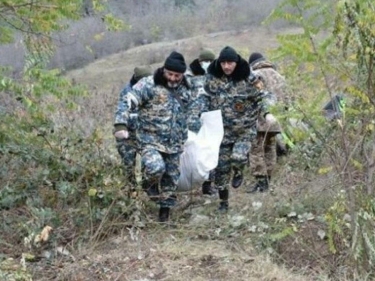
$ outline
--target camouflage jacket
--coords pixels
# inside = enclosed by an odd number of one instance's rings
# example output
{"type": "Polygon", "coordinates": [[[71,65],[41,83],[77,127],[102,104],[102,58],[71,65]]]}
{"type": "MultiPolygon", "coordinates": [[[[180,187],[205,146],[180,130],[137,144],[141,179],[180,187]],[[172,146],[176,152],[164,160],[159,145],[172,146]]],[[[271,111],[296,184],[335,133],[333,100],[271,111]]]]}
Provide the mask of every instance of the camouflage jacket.
{"type": "Polygon", "coordinates": [[[289,106],[289,96],[287,87],[285,79],[280,73],[276,71],[275,66],[271,63],[262,59],[261,61],[256,61],[250,66],[254,75],[261,77],[264,82],[265,90],[270,92],[275,95],[277,102],[282,102],[285,106],[289,106]]]}
{"type": "Polygon", "coordinates": [[[123,114],[125,127],[128,127],[129,113],[133,108],[138,108],[138,118],[137,141],[140,149],[151,148],[166,153],[170,154],[179,152],[183,150],[183,145],[187,138],[186,108],[188,107],[191,100],[191,91],[190,86],[185,77],[180,86],[176,89],[167,88],[167,84],[163,76],[163,69],[159,68],[154,75],[141,79],[138,83],[133,86],[132,91],[128,93],[128,98],[129,102],[125,104],[125,109],[123,114]]]}
{"type": "Polygon", "coordinates": [[[253,86],[249,79],[250,71],[249,64],[241,57],[234,71],[229,77],[224,74],[219,63],[215,61],[209,66],[207,78],[204,86],[206,93],[204,97],[206,105],[206,110],[214,110],[221,109],[223,118],[224,132],[223,144],[233,143],[237,141],[251,141],[256,134],[256,126],[257,118],[260,113],[264,115],[268,112],[267,106],[264,100],[266,94],[262,91],[260,91],[253,86]]]}
{"type": "Polygon", "coordinates": [[[205,106],[199,98],[199,96],[206,93],[204,89],[204,85],[206,80],[206,72],[201,66],[198,59],[196,59],[189,65],[189,69],[185,73],[188,78],[191,85],[192,100],[188,108],[188,114],[187,119],[188,125],[188,129],[196,133],[200,130],[201,124],[200,115],[205,110],[205,106]]]}
{"type": "Polygon", "coordinates": [[[193,131],[197,134],[201,126],[201,122],[200,117],[201,113],[205,110],[205,105],[199,97],[206,94],[204,89],[204,85],[206,81],[206,75],[200,75],[196,76],[192,76],[189,80],[191,85],[192,100],[188,107],[187,116],[187,122],[189,130],[193,131]]]}
{"type": "Polygon", "coordinates": [[[132,85],[130,81],[123,89],[120,93],[116,112],[115,113],[115,127],[122,124],[128,123],[127,128],[130,132],[136,130],[137,124],[137,115],[138,117],[137,110],[133,108],[128,112],[127,121],[125,119],[126,114],[124,114],[128,101],[127,100],[127,95],[132,89],[132,85]]]}

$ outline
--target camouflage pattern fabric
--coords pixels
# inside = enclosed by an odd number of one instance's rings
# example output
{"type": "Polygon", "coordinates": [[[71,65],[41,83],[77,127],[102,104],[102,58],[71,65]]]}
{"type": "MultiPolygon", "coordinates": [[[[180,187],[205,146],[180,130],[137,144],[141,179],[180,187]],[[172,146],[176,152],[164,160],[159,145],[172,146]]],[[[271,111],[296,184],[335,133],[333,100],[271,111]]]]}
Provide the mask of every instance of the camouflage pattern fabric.
{"type": "Polygon", "coordinates": [[[276,164],[277,157],[276,152],[276,134],[269,134],[258,132],[256,137],[253,141],[251,147],[250,164],[252,175],[257,176],[264,176],[266,175],[271,176],[274,168],[276,164]]]}
{"type": "MultiPolygon", "coordinates": [[[[276,71],[274,65],[268,61],[262,60],[255,63],[251,65],[252,69],[252,74],[261,78],[265,91],[272,93],[271,97],[272,98],[268,97],[267,102],[271,105],[278,103],[282,103],[286,107],[290,106],[290,101],[285,79],[281,74],[276,71]]],[[[258,132],[270,132],[279,133],[281,132],[281,128],[279,124],[275,124],[271,129],[264,119],[265,118],[258,118],[258,132]]]]}
{"type": "Polygon", "coordinates": [[[190,102],[191,91],[186,86],[182,84],[176,89],[169,89],[161,85],[155,85],[153,76],[151,76],[142,79],[136,84],[128,95],[130,102],[126,104],[124,113],[125,119],[124,125],[129,128],[129,111],[134,107],[138,107],[138,120],[137,141],[142,149],[155,149],[161,152],[171,154],[181,152],[183,148],[183,145],[187,138],[187,123],[185,111],[190,102]],[[182,105],[176,97],[172,95],[178,96],[182,103],[182,105]]]}
{"type": "Polygon", "coordinates": [[[144,185],[149,186],[156,183],[156,184],[161,186],[158,186],[158,194],[154,196],[154,200],[163,207],[172,207],[175,203],[174,197],[174,193],[177,188],[177,183],[180,175],[179,166],[179,161],[181,153],[168,154],[160,152],[154,149],[144,149],[141,153],[141,160],[143,176],[144,185]]]}
{"type": "Polygon", "coordinates": [[[128,94],[132,89],[131,85],[129,82],[120,93],[119,98],[119,100],[115,114],[115,120],[114,124],[125,124],[125,122],[129,122],[127,128],[130,132],[130,130],[136,130],[138,125],[137,122],[138,117],[137,110],[136,108],[131,108],[131,110],[125,114],[126,109],[127,111],[128,101],[128,94]]]}
{"type": "Polygon", "coordinates": [[[251,66],[253,75],[260,76],[264,83],[265,90],[274,94],[277,102],[281,102],[287,106],[290,102],[290,99],[285,78],[278,72],[275,69],[274,65],[268,61],[263,60],[255,63],[251,66]]]}
{"type": "Polygon", "coordinates": [[[251,146],[250,141],[239,141],[234,143],[228,144],[222,144],[220,147],[219,156],[219,160],[218,165],[215,170],[215,183],[218,190],[226,190],[229,188],[229,184],[231,176],[230,172],[232,168],[235,168],[242,171],[248,163],[248,156],[250,152],[251,146]]]}
{"type": "Polygon", "coordinates": [[[132,184],[135,184],[135,166],[137,149],[136,142],[135,131],[129,131],[129,138],[127,139],[117,139],[116,137],[116,147],[121,157],[125,170],[128,181],[132,184]]]}
{"type": "Polygon", "coordinates": [[[195,76],[190,78],[190,81],[192,89],[191,93],[192,99],[192,100],[187,110],[187,119],[188,129],[196,133],[198,133],[199,130],[201,126],[201,122],[200,117],[201,113],[205,110],[205,104],[198,96],[206,94],[204,88],[204,84],[206,80],[206,76],[205,75],[201,75],[199,76],[195,76]]]}
{"type": "MultiPolygon", "coordinates": [[[[257,137],[252,144],[252,149],[250,159],[250,163],[252,174],[255,176],[271,176],[272,171],[276,163],[277,154],[276,153],[276,134],[282,132],[282,128],[278,123],[270,127],[262,116],[259,115],[257,129],[257,137]]],[[[281,102],[286,108],[290,106],[290,102],[285,79],[281,74],[277,72],[274,65],[268,61],[262,60],[251,65],[253,74],[260,77],[264,84],[265,90],[272,93],[274,96],[274,102],[272,103],[281,102]]]]}
{"type": "Polygon", "coordinates": [[[191,91],[189,82],[184,78],[181,84],[176,88],[171,89],[167,87],[167,83],[163,75],[163,69],[159,68],[153,76],[148,77],[141,79],[138,83],[133,86],[132,91],[127,94],[128,101],[125,105],[125,109],[123,113],[123,123],[128,129],[130,117],[130,113],[134,107],[138,109],[138,122],[136,138],[141,157],[141,161],[143,178],[143,188],[150,190],[152,186],[156,185],[157,189],[156,194],[148,195],[157,198],[153,198],[163,207],[169,207],[175,205],[175,198],[174,193],[177,188],[177,183],[179,176],[179,159],[188,133],[186,112],[191,100],[191,91]]]}
{"type": "MultiPolygon", "coordinates": [[[[135,183],[135,173],[134,171],[135,167],[136,149],[137,151],[136,141],[137,115],[135,108],[129,115],[129,139],[116,139],[116,146],[121,158],[124,165],[128,181],[133,184],[135,183]]],[[[126,107],[127,101],[127,95],[132,89],[131,85],[129,82],[120,93],[119,100],[115,114],[115,124],[121,124],[125,122],[124,117],[124,112],[126,107]]]]}
{"type": "Polygon", "coordinates": [[[260,91],[253,87],[249,80],[244,80],[236,82],[230,81],[225,75],[220,79],[216,78],[208,74],[205,86],[206,95],[200,95],[207,100],[205,102],[201,101],[202,104],[206,105],[206,111],[221,109],[222,113],[224,129],[224,135],[222,143],[225,144],[233,143],[239,140],[252,140],[256,135],[256,125],[258,114],[265,114],[267,111],[267,106],[263,100],[266,96],[266,92],[260,91]]]}
{"type": "Polygon", "coordinates": [[[250,152],[252,139],[256,136],[256,124],[258,115],[267,113],[267,106],[264,101],[266,93],[255,88],[249,79],[250,71],[248,63],[241,58],[231,76],[227,76],[223,74],[220,64],[216,61],[210,64],[204,88],[205,92],[198,99],[202,100],[201,103],[205,105],[205,111],[221,109],[224,129],[224,135],[219,154],[219,162],[215,172],[215,183],[219,190],[228,190],[232,168],[243,171],[248,161],[248,157],[250,152]]]}

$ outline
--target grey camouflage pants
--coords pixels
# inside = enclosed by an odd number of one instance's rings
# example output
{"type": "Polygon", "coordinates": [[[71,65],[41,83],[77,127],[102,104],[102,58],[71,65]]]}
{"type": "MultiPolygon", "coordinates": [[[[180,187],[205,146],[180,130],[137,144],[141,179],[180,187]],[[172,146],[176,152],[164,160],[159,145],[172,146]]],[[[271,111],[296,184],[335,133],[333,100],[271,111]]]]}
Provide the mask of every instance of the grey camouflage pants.
{"type": "Polygon", "coordinates": [[[175,192],[177,189],[177,184],[180,174],[179,167],[180,157],[181,153],[168,154],[159,151],[155,149],[144,149],[141,153],[141,159],[143,179],[143,186],[149,186],[157,183],[159,194],[159,199],[158,203],[162,206],[172,206],[175,204],[174,199],[170,200],[171,198],[175,198],[175,192]]]}
{"type": "Polygon", "coordinates": [[[215,184],[219,190],[227,190],[229,186],[231,180],[231,176],[232,168],[236,168],[242,172],[248,163],[248,157],[251,147],[251,141],[243,141],[230,144],[222,144],[220,147],[219,156],[219,160],[218,165],[215,170],[215,184]]]}
{"type": "Polygon", "coordinates": [[[116,137],[116,146],[119,154],[120,154],[125,170],[127,178],[127,180],[131,182],[133,185],[135,182],[135,174],[136,154],[137,150],[136,149],[136,141],[135,137],[131,137],[127,139],[117,139],[116,137]]]}

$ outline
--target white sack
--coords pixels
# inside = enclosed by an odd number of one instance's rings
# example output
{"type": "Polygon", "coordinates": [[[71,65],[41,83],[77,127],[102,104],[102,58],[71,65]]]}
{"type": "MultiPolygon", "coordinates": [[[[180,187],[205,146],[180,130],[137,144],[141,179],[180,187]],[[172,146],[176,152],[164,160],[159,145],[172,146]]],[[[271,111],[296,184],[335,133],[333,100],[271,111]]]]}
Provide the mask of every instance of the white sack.
{"type": "Polygon", "coordinates": [[[222,141],[224,133],[221,110],[217,110],[213,111],[202,113],[201,118],[202,125],[197,135],[189,130],[188,134],[188,138],[184,146],[184,151],[181,156],[180,161],[180,176],[178,184],[178,191],[186,191],[201,185],[204,181],[208,179],[209,173],[212,170],[217,166],[218,162],[220,145],[222,141]]]}

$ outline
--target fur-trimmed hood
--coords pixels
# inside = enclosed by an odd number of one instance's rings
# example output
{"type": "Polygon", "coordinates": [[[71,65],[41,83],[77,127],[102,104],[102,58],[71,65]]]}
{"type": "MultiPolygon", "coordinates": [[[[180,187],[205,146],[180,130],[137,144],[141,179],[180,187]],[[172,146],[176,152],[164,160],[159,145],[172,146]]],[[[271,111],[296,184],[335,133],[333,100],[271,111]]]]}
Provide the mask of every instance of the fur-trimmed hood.
{"type": "Polygon", "coordinates": [[[205,74],[205,70],[201,67],[201,65],[199,61],[199,59],[195,59],[195,61],[194,59],[190,65],[189,64],[190,69],[194,76],[200,75],[204,75],[205,74]]]}
{"type": "MultiPolygon", "coordinates": [[[[155,70],[153,77],[155,86],[156,85],[159,85],[168,88],[168,84],[163,74],[164,67],[161,67],[155,70]]],[[[190,84],[187,80],[185,75],[184,74],[183,79],[180,85],[182,85],[186,87],[187,89],[191,89],[190,84]]]]}
{"type": "MultiPolygon", "coordinates": [[[[239,59],[237,63],[236,67],[233,72],[229,77],[232,81],[236,82],[244,80],[248,78],[250,74],[250,68],[248,62],[238,55],[239,59]]],[[[225,75],[218,60],[216,59],[209,65],[208,70],[207,72],[217,78],[221,78],[225,75]]]]}

